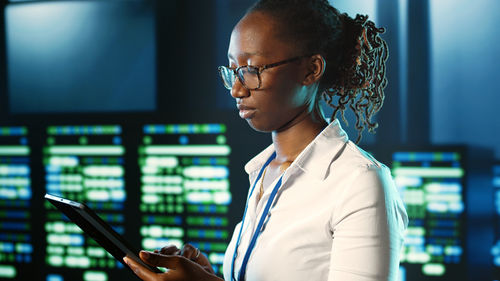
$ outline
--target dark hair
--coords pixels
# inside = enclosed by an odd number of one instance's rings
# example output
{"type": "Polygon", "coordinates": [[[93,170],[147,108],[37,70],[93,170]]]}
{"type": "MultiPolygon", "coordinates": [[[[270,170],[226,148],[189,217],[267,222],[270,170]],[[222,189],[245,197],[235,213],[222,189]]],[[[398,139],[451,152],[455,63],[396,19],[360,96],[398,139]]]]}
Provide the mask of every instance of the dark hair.
{"type": "Polygon", "coordinates": [[[342,14],[325,0],[260,0],[248,9],[247,14],[258,11],[272,16],[282,27],[280,36],[295,43],[302,54],[321,54],[327,62],[325,72],[319,83],[318,92],[333,109],[332,120],[340,110],[343,121],[347,124],[344,113],[348,106],[356,115],[356,128],[358,132],[357,144],[361,139],[363,130],[367,128],[369,132],[374,133],[378,123],[372,123],[371,119],[381,108],[385,97],[383,90],[388,82],[385,76],[385,62],[388,56],[388,48],[384,40],[380,38],[379,34],[384,32],[384,28],[377,28],[373,22],[368,20],[368,16],[358,15],[354,18],[349,17],[346,13],[342,14]]]}

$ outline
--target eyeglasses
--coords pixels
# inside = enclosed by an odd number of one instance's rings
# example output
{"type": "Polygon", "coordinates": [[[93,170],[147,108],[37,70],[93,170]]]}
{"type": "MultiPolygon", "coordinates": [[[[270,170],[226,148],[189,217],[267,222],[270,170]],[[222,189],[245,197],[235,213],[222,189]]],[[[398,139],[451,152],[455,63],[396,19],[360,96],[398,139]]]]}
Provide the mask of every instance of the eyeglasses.
{"type": "Polygon", "coordinates": [[[254,66],[250,65],[242,66],[236,68],[232,68],[224,66],[219,66],[218,69],[224,85],[228,90],[231,90],[235,82],[237,76],[241,83],[246,89],[251,90],[256,90],[260,88],[262,82],[261,78],[261,74],[264,70],[275,67],[298,60],[305,57],[308,57],[309,55],[300,56],[274,63],[260,66],[254,66]]]}

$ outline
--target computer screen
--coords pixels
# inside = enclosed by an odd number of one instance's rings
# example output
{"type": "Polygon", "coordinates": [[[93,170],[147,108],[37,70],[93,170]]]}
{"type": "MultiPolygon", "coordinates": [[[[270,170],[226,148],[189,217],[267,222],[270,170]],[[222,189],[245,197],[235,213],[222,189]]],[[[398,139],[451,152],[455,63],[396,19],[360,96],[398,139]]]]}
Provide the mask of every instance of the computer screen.
{"type": "Polygon", "coordinates": [[[172,244],[180,248],[185,244],[189,243],[206,253],[217,274],[222,272],[222,266],[225,250],[231,236],[228,215],[229,205],[232,199],[229,181],[229,157],[231,149],[226,140],[226,124],[146,124],[143,128],[142,141],[139,146],[138,159],[140,170],[140,203],[142,248],[149,250],[159,249],[165,245],[172,244]]]}
{"type": "Polygon", "coordinates": [[[85,203],[137,249],[154,250],[173,244],[180,248],[189,242],[206,254],[217,274],[222,274],[222,265],[225,251],[235,224],[235,214],[229,214],[233,201],[230,179],[232,169],[243,170],[238,166],[230,166],[232,154],[228,125],[224,123],[118,123],[113,124],[81,123],[73,125],[0,126],[0,280],[90,281],[134,279],[131,273],[94,241],[47,201],[43,200],[43,194],[48,193],[85,203]],[[37,189],[31,189],[32,183],[37,189]]]}
{"type": "MultiPolygon", "coordinates": [[[[62,196],[69,199],[84,202],[93,209],[119,233],[126,236],[127,232],[125,228],[125,207],[127,195],[125,187],[124,148],[121,135],[122,129],[120,125],[81,125],[77,126],[48,126],[46,132],[47,136],[43,151],[43,162],[45,169],[45,188],[47,193],[62,196]]],[[[45,255],[45,261],[47,268],[46,279],[52,281],[68,280],[82,274],[82,280],[94,280],[98,275],[108,281],[108,274],[118,274],[118,272],[107,272],[107,270],[124,267],[116,260],[47,201],[45,201],[45,213],[44,226],[46,242],[45,255]],[[78,271],[68,272],[69,268],[79,269],[78,271]]]]}
{"type": "Polygon", "coordinates": [[[128,0],[124,1],[43,1],[12,3],[7,4],[4,10],[7,71],[7,90],[10,112],[15,113],[98,112],[151,111],[156,110],[156,43],[154,6],[152,1],[141,1],[128,0]]]}
{"type": "Polygon", "coordinates": [[[458,280],[464,277],[466,265],[465,258],[466,228],[465,183],[466,171],[464,165],[464,156],[462,150],[442,150],[429,148],[428,150],[398,150],[392,151],[391,171],[395,182],[400,192],[408,214],[409,222],[401,258],[400,281],[427,280],[458,280]]]}
{"type": "Polygon", "coordinates": [[[28,131],[27,127],[21,126],[2,126],[0,129],[0,279],[9,279],[16,278],[19,272],[29,270],[33,267],[33,259],[35,258],[33,254],[34,244],[36,237],[32,223],[31,205],[32,201],[31,170],[30,160],[31,152],[30,144],[28,141],[28,131]]]}

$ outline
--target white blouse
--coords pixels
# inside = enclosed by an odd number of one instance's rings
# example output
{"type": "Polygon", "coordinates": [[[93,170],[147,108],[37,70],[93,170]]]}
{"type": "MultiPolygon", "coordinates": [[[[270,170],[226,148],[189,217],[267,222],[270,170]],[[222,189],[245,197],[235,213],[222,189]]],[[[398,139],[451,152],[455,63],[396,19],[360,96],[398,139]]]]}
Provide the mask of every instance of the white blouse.
{"type": "MultiPolygon", "coordinates": [[[[399,255],[403,241],[403,235],[408,222],[407,215],[388,168],[376,160],[349,140],[336,118],[301,153],[283,175],[282,185],[271,208],[264,228],[258,239],[248,262],[246,273],[246,281],[286,280],[335,281],[396,280],[399,263],[399,255]]],[[[237,276],[244,256],[257,223],[270,194],[278,179],[274,183],[266,187],[262,199],[257,203],[258,189],[254,191],[248,202],[248,207],[238,253],[235,264],[235,276],[237,276]]],[[[275,150],[272,144],[245,165],[252,186],[262,166],[275,150]]],[[[232,239],[226,251],[224,263],[224,277],[226,281],[231,281],[231,264],[238,234],[241,227],[241,221],[235,228],[232,239]]]]}

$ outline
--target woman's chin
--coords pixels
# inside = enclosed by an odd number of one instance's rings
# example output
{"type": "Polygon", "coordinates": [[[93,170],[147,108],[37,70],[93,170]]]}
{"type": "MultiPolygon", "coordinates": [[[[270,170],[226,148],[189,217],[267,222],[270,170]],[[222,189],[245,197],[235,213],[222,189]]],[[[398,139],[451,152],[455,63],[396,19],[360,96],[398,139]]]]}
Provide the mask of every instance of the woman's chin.
{"type": "Polygon", "coordinates": [[[252,118],[248,118],[250,119],[246,119],[246,120],[250,127],[256,131],[266,133],[272,132],[273,130],[271,127],[267,126],[264,125],[259,122],[255,122],[257,121],[252,118]]]}

